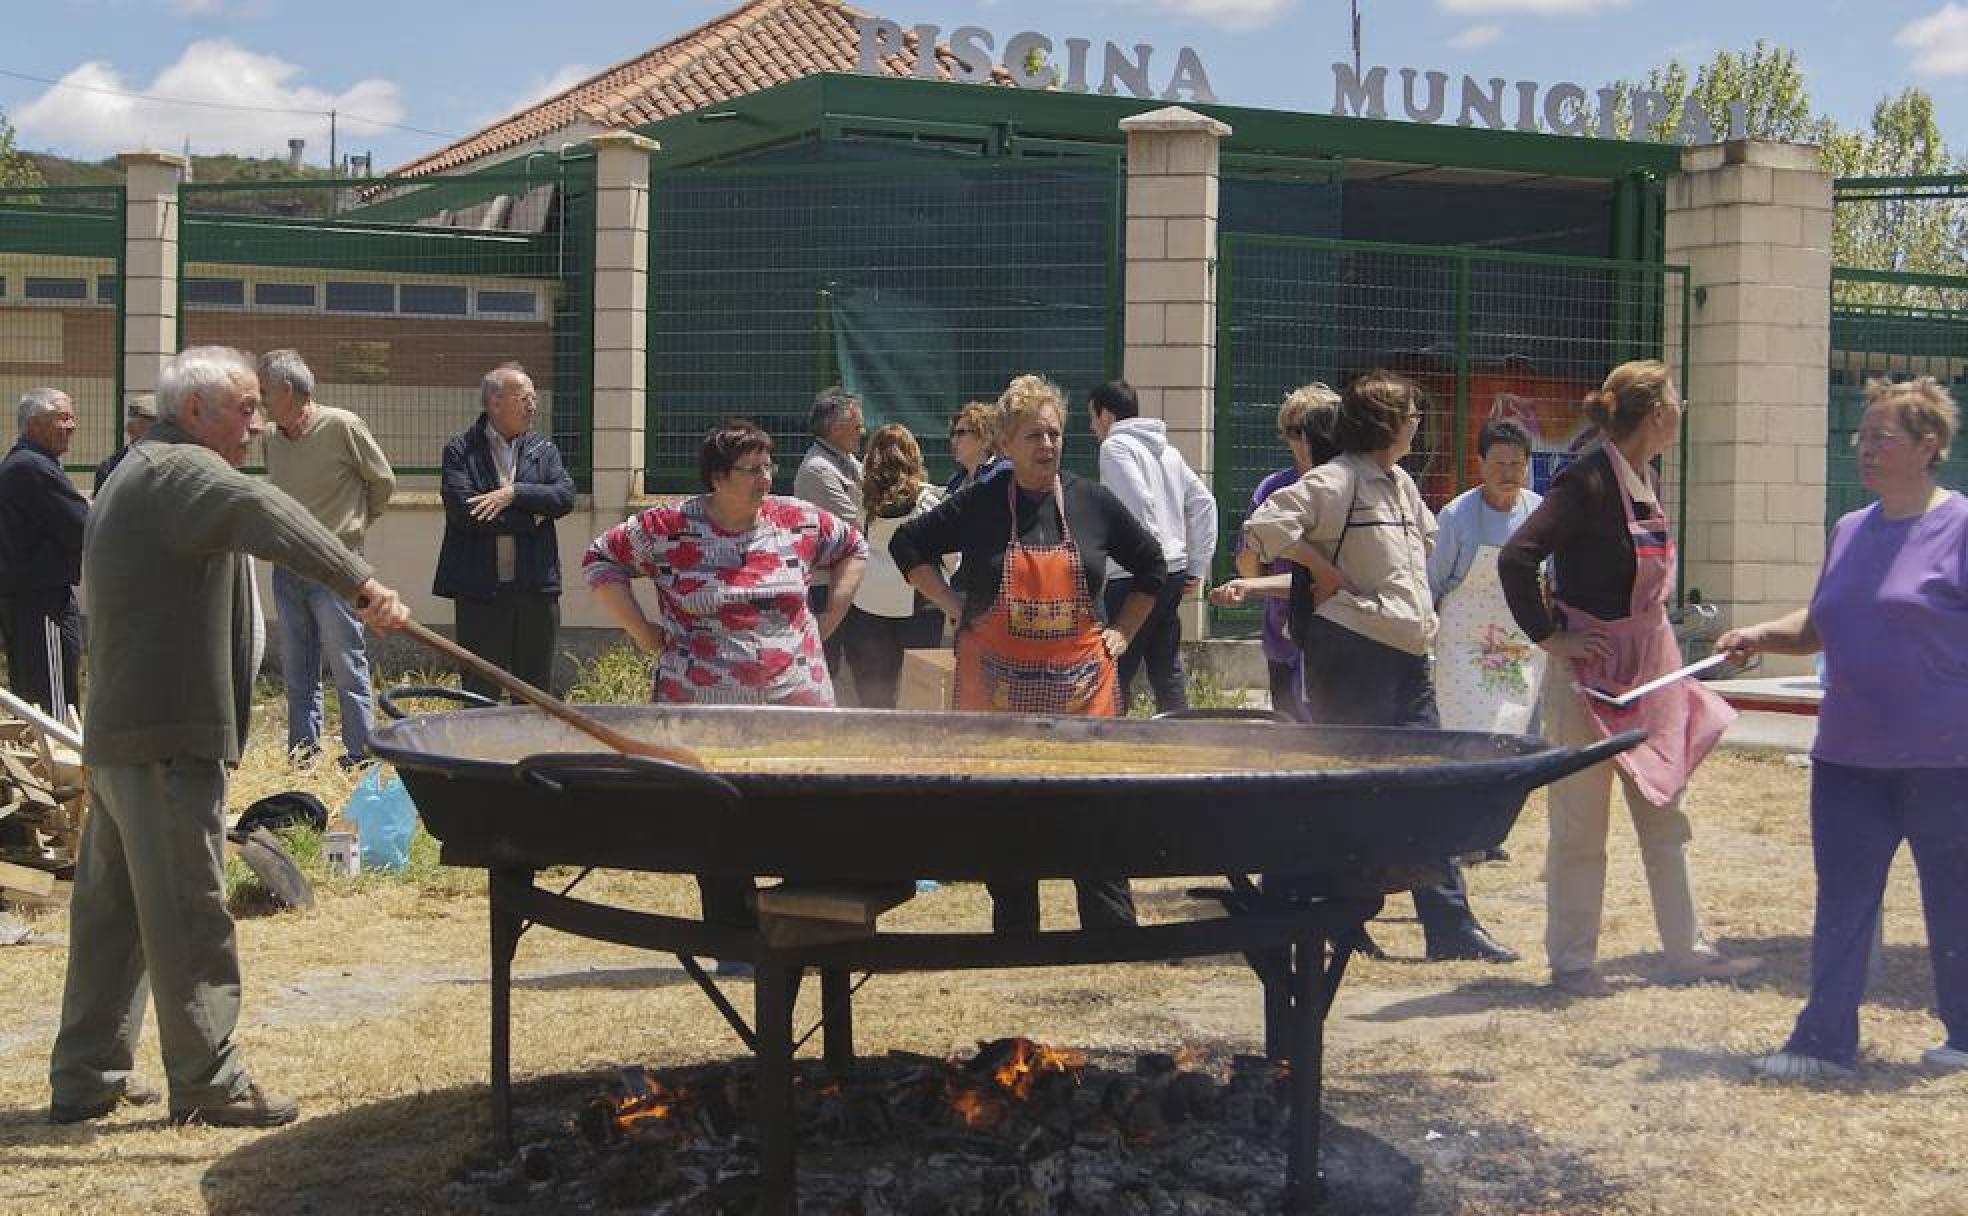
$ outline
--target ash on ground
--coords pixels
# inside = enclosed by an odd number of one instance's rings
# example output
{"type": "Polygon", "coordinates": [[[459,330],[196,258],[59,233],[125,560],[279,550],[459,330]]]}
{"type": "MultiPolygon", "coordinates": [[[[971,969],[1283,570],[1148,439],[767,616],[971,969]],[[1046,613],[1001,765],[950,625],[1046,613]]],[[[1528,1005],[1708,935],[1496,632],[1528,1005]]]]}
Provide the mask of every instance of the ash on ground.
{"type": "MultiPolygon", "coordinates": [[[[1011,1038],[984,1044],[972,1059],[955,1061],[900,1052],[858,1062],[842,1077],[813,1062],[799,1062],[795,1088],[800,1216],[1244,1216],[1283,1212],[1290,1080],[1278,1062],[1243,1055],[1215,1066],[1161,1054],[1100,1059],[1011,1038]]],[[[738,1216],[758,1209],[753,1062],[743,1061],[661,1071],[630,1067],[596,1081],[576,1111],[520,1109],[517,1157],[471,1163],[446,1188],[451,1200],[500,1212],[634,1211],[659,1216],[738,1216]]],[[[1321,1122],[1326,1215],[1388,1216],[1413,1210],[1419,1193],[1421,1168],[1385,1142],[1328,1118],[1321,1122]]]]}

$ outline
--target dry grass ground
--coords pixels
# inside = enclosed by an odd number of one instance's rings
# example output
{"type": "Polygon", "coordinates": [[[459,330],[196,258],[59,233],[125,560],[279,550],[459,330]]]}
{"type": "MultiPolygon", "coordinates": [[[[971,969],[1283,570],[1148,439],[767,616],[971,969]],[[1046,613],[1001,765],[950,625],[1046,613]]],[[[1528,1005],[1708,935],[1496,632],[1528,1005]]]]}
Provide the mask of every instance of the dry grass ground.
{"type": "MultiPolygon", "coordinates": [[[[1651,918],[1629,831],[1615,834],[1603,954],[1618,993],[1605,1001],[1568,1002],[1541,986],[1543,800],[1534,797],[1512,842],[1515,860],[1471,872],[1477,908],[1500,937],[1524,949],[1526,962],[1504,967],[1361,961],[1351,973],[1328,1059],[1328,1109],[1425,1166],[1422,1213],[1957,1213],[1968,1209],[1968,1077],[1931,1078],[1917,1067],[1918,1052],[1937,1041],[1917,897],[1904,864],[1887,898],[1888,975],[1864,1013],[1866,1056],[1860,1081],[1815,1089],[1751,1083],[1745,1059],[1780,1042],[1805,990],[1811,893],[1802,771],[1776,759],[1724,752],[1702,769],[1694,790],[1697,874],[1711,932],[1729,951],[1764,955],[1767,969],[1740,987],[1657,985],[1651,918]]],[[[45,1066],[60,999],[65,952],[48,946],[0,949],[0,1212],[417,1212],[461,1210],[440,1188],[485,1141],[486,913],[476,875],[423,874],[411,881],[368,878],[326,886],[316,911],[241,921],[247,991],[241,1038],[256,1076],[302,1100],[304,1121],[277,1133],[169,1129],[157,1108],[125,1111],[91,1126],[46,1125],[45,1066]]],[[[1257,987],[1238,962],[1213,959],[1193,964],[876,978],[856,1003],[861,1048],[953,1052],[1011,1033],[1101,1049],[1200,1046],[1220,1058],[1258,1042],[1257,987]]],[[[581,1073],[629,1062],[680,1063],[736,1056],[738,1044],[672,960],[539,932],[520,946],[515,1051],[523,1104],[567,1103],[593,1086],[581,1073]]],[[[922,897],[890,917],[895,927],[981,926],[988,916],[981,891],[961,886],[922,897]]],[[[597,897],[659,908],[691,908],[694,893],[678,879],[612,874],[590,883],[597,897]]],[[[278,728],[268,723],[235,799],[238,806],[286,780],[268,752],[278,728]]],[[[1180,883],[1152,883],[1141,894],[1145,913],[1166,918],[1187,904],[1180,883]]],[[[1419,954],[1419,930],[1400,920],[1375,930],[1395,954],[1419,954]]],[[[1070,888],[1048,888],[1047,923],[1070,918],[1070,888]]],[[[140,1071],[160,1077],[154,1035],[147,1035],[140,1071]]],[[[46,931],[66,929],[58,910],[40,918],[46,931]]]]}

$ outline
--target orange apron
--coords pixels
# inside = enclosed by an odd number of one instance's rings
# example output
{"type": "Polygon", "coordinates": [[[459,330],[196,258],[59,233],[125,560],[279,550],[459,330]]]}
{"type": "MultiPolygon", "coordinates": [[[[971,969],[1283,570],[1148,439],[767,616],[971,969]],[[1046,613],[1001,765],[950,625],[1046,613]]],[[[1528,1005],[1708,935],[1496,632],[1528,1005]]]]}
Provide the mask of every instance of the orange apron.
{"type": "Polygon", "coordinates": [[[1006,479],[1011,525],[997,597],[989,611],[958,634],[956,707],[961,710],[1088,716],[1119,715],[1117,669],[1102,640],[1102,627],[1093,609],[1082,565],[1066,519],[1062,489],[1055,479],[1052,496],[1059,514],[1062,542],[1055,546],[1030,547],[1018,540],[1016,484],[1006,479]]]}
{"type": "MultiPolygon", "coordinates": [[[[1609,658],[1572,660],[1577,685],[1617,695],[1682,666],[1682,654],[1664,606],[1675,582],[1677,555],[1664,505],[1658,519],[1637,520],[1628,486],[1642,483],[1613,444],[1603,445],[1614,468],[1635,553],[1636,567],[1628,617],[1608,622],[1558,600],[1566,629],[1602,632],[1612,644],[1609,658]]],[[[1647,730],[1648,740],[1614,759],[1650,804],[1664,807],[1683,791],[1693,771],[1720,740],[1736,713],[1720,696],[1690,677],[1648,694],[1623,709],[1579,694],[1600,738],[1631,729],[1647,730]]]]}

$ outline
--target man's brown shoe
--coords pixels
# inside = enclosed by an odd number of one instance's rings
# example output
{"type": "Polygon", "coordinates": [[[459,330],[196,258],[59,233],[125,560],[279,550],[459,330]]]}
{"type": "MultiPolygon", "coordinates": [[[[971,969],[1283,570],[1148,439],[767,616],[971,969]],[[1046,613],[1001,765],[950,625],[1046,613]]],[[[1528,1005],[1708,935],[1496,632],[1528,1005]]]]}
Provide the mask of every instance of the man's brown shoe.
{"type": "Polygon", "coordinates": [[[266,1093],[253,1083],[244,1093],[227,1102],[185,1108],[173,1107],[169,1115],[175,1125],[200,1124],[217,1127],[254,1128],[272,1128],[292,1123],[299,1117],[298,1103],[280,1096],[266,1093]]]}
{"type": "Polygon", "coordinates": [[[160,1101],[161,1094],[156,1088],[132,1076],[127,1078],[109,1095],[94,1102],[79,1104],[52,1102],[49,1111],[50,1122],[56,1124],[73,1124],[106,1117],[121,1105],[149,1105],[160,1101]]]}

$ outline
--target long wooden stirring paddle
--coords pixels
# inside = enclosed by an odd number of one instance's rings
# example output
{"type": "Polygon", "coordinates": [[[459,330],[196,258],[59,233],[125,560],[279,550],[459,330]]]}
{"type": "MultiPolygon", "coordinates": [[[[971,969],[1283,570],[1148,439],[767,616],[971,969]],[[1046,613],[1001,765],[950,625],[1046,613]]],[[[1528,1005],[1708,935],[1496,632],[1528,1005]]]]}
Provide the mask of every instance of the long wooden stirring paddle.
{"type": "Polygon", "coordinates": [[[707,769],[701,757],[689,748],[638,739],[616,730],[532,685],[413,620],[403,624],[403,631],[413,639],[476,673],[522,701],[555,717],[624,754],[642,756],[701,770],[707,769]]]}

